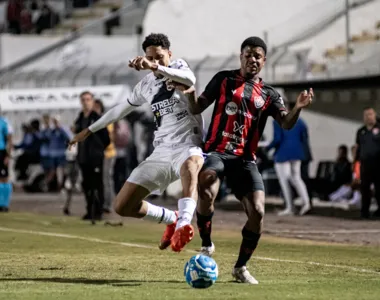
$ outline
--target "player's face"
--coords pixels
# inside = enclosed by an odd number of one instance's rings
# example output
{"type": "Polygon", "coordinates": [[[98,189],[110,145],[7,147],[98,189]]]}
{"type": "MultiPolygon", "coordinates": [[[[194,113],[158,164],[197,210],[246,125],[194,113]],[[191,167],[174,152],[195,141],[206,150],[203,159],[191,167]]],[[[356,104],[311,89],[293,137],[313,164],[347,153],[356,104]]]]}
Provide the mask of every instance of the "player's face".
{"type": "Polygon", "coordinates": [[[370,125],[370,126],[375,124],[376,122],[376,112],[372,108],[364,111],[363,116],[365,126],[366,125],[370,125]]]}
{"type": "Polygon", "coordinates": [[[87,112],[92,110],[94,105],[94,100],[92,95],[90,94],[83,94],[81,98],[81,103],[83,111],[87,112]]]}
{"type": "Polygon", "coordinates": [[[252,77],[258,74],[261,70],[265,63],[266,59],[264,51],[261,47],[246,46],[240,55],[241,69],[243,73],[250,77],[252,77]]]}
{"type": "Polygon", "coordinates": [[[169,66],[170,62],[171,55],[172,55],[170,50],[162,48],[161,46],[150,46],[146,48],[146,50],[145,55],[148,60],[152,62],[166,67],[169,66]]]}

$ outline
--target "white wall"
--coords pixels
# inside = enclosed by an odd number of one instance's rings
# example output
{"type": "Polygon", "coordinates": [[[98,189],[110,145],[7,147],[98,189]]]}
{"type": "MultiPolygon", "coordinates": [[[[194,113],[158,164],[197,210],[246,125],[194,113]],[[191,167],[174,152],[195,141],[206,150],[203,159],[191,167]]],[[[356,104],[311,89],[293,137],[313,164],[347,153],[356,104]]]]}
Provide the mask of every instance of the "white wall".
{"type": "MultiPolygon", "coordinates": [[[[200,59],[206,55],[223,56],[238,52],[241,43],[246,37],[254,35],[263,36],[263,31],[268,31],[269,45],[278,44],[312,26],[317,24],[328,16],[342,10],[345,0],[269,0],[264,1],[242,0],[235,1],[227,0],[157,0],[151,3],[145,17],[144,25],[145,33],[156,32],[165,32],[170,37],[174,52],[189,59],[200,59]]],[[[342,19],[317,37],[303,43],[297,48],[313,47],[312,58],[321,58],[326,48],[333,46],[344,41],[345,37],[344,26],[344,20],[342,19]]],[[[376,1],[351,12],[351,25],[352,33],[358,33],[365,29],[374,28],[375,22],[379,20],[378,13],[380,9],[380,1],[376,1]]]]}
{"type": "MultiPolygon", "coordinates": [[[[39,60],[32,63],[24,68],[26,70],[33,70],[60,69],[64,67],[62,63],[63,56],[67,54],[78,57],[82,61],[82,65],[99,66],[103,64],[116,65],[122,63],[127,63],[130,58],[135,56],[142,51],[137,44],[137,39],[133,37],[113,36],[109,37],[101,36],[85,36],[62,49],[56,50],[39,60]]],[[[40,36],[28,35],[18,36],[5,34],[0,36],[0,67],[6,66],[19,60],[24,57],[53,44],[59,41],[63,37],[40,36]]]]}

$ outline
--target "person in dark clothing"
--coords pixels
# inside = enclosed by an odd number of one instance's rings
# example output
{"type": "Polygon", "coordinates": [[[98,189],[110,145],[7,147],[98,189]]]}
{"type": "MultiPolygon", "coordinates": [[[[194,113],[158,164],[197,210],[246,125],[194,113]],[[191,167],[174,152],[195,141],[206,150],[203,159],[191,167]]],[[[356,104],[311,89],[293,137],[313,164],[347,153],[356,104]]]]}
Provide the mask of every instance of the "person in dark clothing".
{"type": "Polygon", "coordinates": [[[21,0],[10,0],[8,3],[6,16],[8,25],[8,31],[13,34],[21,34],[21,26],[20,22],[21,18],[21,12],[23,9],[23,4],[21,0]]]}
{"type": "MultiPolygon", "coordinates": [[[[110,143],[110,138],[107,129],[105,128],[92,135],[84,142],[79,144],[77,160],[81,170],[83,179],[82,186],[85,194],[87,205],[86,207],[87,211],[83,218],[84,220],[95,219],[101,219],[104,200],[103,181],[103,169],[104,151],[110,143]]],[[[85,90],[80,96],[82,110],[75,122],[74,132],[78,133],[89,126],[100,118],[100,115],[93,111],[94,99],[93,94],[85,90]]]]}
{"type": "Polygon", "coordinates": [[[377,201],[378,207],[377,211],[374,214],[375,217],[380,217],[380,168],[379,170],[380,162],[380,123],[377,117],[376,112],[372,107],[364,108],[363,116],[364,126],[358,129],[356,136],[356,143],[357,147],[356,160],[360,162],[361,191],[362,197],[361,218],[370,218],[371,190],[371,184],[374,184],[375,190],[375,197],[377,201]]]}
{"type": "Polygon", "coordinates": [[[36,32],[37,34],[41,34],[45,29],[49,29],[53,28],[57,25],[58,25],[60,21],[59,19],[59,15],[52,10],[48,5],[44,5],[42,8],[41,14],[36,23],[36,32]]]}
{"type": "Polygon", "coordinates": [[[333,171],[331,179],[331,188],[334,192],[329,195],[329,200],[335,202],[340,201],[343,199],[347,198],[352,191],[351,186],[353,176],[352,165],[348,158],[348,147],[345,145],[340,145],[338,148],[338,155],[336,161],[334,165],[333,171]]]}
{"type": "Polygon", "coordinates": [[[30,126],[25,133],[25,137],[20,145],[15,146],[15,149],[21,149],[25,152],[18,158],[16,162],[15,169],[19,171],[18,180],[27,180],[27,170],[30,164],[36,164],[40,163],[41,134],[40,133],[40,122],[37,120],[32,120],[30,126]]]}

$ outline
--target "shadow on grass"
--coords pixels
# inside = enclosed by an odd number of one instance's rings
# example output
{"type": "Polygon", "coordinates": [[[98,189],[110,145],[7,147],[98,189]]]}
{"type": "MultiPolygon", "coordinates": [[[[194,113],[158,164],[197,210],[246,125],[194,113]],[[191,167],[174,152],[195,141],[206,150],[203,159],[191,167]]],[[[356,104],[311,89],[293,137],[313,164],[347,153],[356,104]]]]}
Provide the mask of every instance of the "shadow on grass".
{"type": "Polygon", "coordinates": [[[98,279],[76,278],[64,278],[54,277],[52,278],[0,278],[0,282],[11,281],[17,281],[15,282],[21,281],[44,282],[56,283],[77,284],[100,285],[123,286],[139,286],[145,283],[177,283],[184,284],[184,281],[176,280],[123,280],[109,279],[111,280],[103,279],[98,279]]]}

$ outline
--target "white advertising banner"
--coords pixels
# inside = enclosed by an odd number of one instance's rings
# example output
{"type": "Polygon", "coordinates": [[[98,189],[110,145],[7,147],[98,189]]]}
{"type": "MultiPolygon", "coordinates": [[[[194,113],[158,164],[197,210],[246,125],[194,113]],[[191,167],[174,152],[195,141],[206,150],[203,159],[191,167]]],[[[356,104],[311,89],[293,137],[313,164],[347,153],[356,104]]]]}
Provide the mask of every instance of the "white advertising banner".
{"type": "Polygon", "coordinates": [[[108,86],[73,87],[55,88],[18,89],[6,90],[0,90],[0,104],[2,111],[20,111],[62,109],[71,109],[80,108],[80,102],[79,95],[84,91],[89,91],[95,95],[95,98],[101,99],[106,107],[110,107],[121,102],[126,100],[130,95],[131,91],[128,86],[120,85],[110,85],[108,86]]]}

